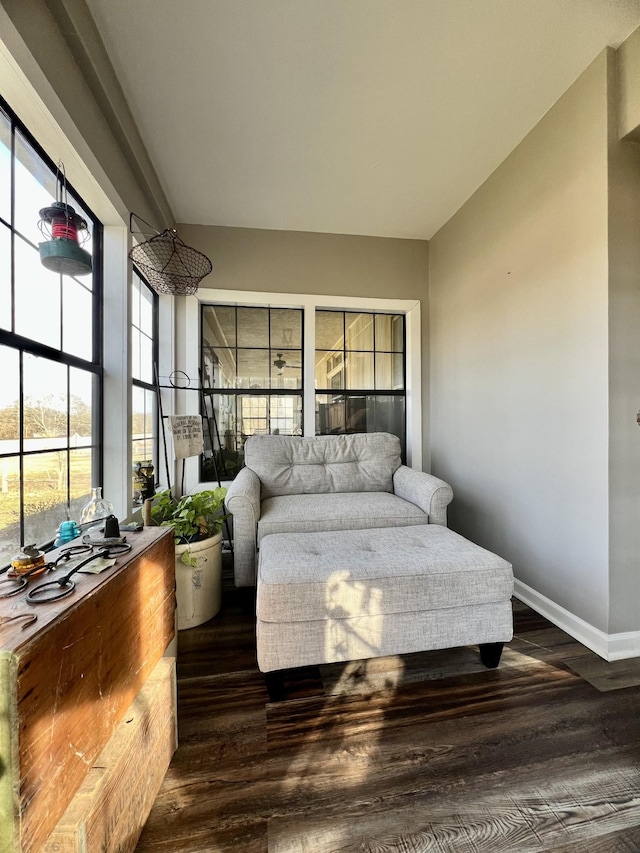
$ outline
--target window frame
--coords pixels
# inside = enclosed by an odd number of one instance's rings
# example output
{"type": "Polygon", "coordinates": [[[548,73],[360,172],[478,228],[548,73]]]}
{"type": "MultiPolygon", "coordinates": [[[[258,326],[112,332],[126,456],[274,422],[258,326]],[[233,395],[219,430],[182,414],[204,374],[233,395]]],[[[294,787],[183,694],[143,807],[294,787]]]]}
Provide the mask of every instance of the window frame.
{"type": "MultiPolygon", "coordinates": [[[[360,398],[395,397],[404,400],[402,420],[402,435],[398,436],[402,446],[403,458],[407,437],[407,422],[406,403],[407,391],[406,368],[406,315],[400,312],[389,312],[366,310],[361,309],[357,312],[334,308],[316,307],[315,312],[342,314],[342,347],[329,349],[322,347],[318,348],[315,340],[314,355],[321,352],[332,353],[331,358],[336,361],[336,366],[333,370],[333,375],[329,374],[332,384],[324,387],[315,386],[315,397],[317,402],[319,397],[340,397],[344,408],[343,421],[345,425],[345,432],[354,432],[347,428],[347,414],[349,407],[349,400],[360,398]],[[347,316],[356,312],[360,316],[367,315],[373,318],[379,316],[400,317],[402,321],[402,338],[403,346],[401,351],[379,349],[376,340],[377,332],[375,319],[372,325],[372,348],[358,350],[348,345],[348,335],[347,316]],[[375,359],[378,354],[401,354],[402,358],[402,388],[377,388],[375,359]],[[350,360],[349,356],[354,353],[370,353],[373,357],[373,386],[368,387],[364,386],[351,387],[347,379],[350,360]],[[333,384],[335,378],[342,379],[340,383],[333,384]]],[[[316,435],[332,434],[319,432],[316,425],[316,435]]],[[[374,410],[377,405],[377,400],[374,404],[374,410]]]]}
{"type": "MultiPolygon", "coordinates": [[[[270,305],[251,305],[222,303],[199,300],[199,363],[198,374],[204,384],[200,404],[200,415],[208,422],[205,428],[205,448],[210,449],[210,444],[218,442],[220,455],[219,463],[223,463],[222,457],[226,449],[222,445],[222,437],[220,433],[220,424],[215,419],[215,428],[218,432],[217,436],[210,432],[211,422],[209,415],[214,399],[220,395],[235,398],[235,411],[237,420],[239,406],[243,406],[250,400],[254,406],[261,401],[265,401],[264,419],[266,426],[266,434],[272,434],[272,420],[282,420],[272,413],[271,401],[284,398],[300,398],[301,424],[304,424],[304,408],[305,404],[304,385],[305,344],[304,329],[304,309],[292,306],[270,305]],[[263,388],[240,387],[208,388],[205,376],[203,360],[204,322],[204,312],[206,308],[214,308],[219,306],[234,307],[235,337],[236,343],[233,347],[237,355],[239,350],[252,350],[269,353],[270,359],[277,348],[272,345],[272,311],[291,310],[300,313],[300,344],[301,372],[299,388],[275,388],[270,385],[263,388]],[[266,346],[247,347],[237,345],[239,325],[238,308],[244,307],[257,308],[267,313],[268,342],[266,346]]],[[[204,480],[206,461],[201,455],[199,462],[199,482],[216,483],[217,479],[204,480]]],[[[233,438],[233,450],[237,453],[237,433],[233,438]]],[[[221,476],[220,466],[214,461],[214,470],[221,476]]],[[[252,419],[257,420],[263,419],[261,415],[252,415],[252,419]]],[[[291,349],[298,350],[297,346],[291,349]]]]}
{"type": "MultiPolygon", "coordinates": [[[[133,388],[139,388],[145,391],[150,391],[154,394],[155,404],[153,411],[152,458],[155,479],[157,482],[159,470],[160,427],[159,418],[159,397],[158,379],[159,351],[160,301],[158,293],[154,290],[136,266],[133,264],[129,287],[132,294],[134,293],[134,286],[136,278],[147,288],[152,298],[152,330],[151,334],[152,348],[152,359],[153,381],[149,382],[133,376],[133,351],[132,353],[130,378],[131,386],[131,399],[130,444],[133,465],[134,461],[133,446],[134,442],[133,433],[133,421],[134,417],[133,404],[133,388]]],[[[133,310],[131,310],[129,327],[132,331],[134,327],[133,316],[133,310]]],[[[140,333],[147,334],[138,325],[137,328],[140,333]]],[[[139,505],[133,504],[134,510],[139,509],[139,505]]],[[[132,334],[129,338],[132,349],[132,334]]]]}
{"type": "MultiPolygon", "coordinates": [[[[10,200],[10,222],[0,215],[0,227],[10,229],[10,284],[11,304],[10,329],[0,328],[0,345],[18,353],[19,371],[18,391],[19,413],[18,453],[1,453],[0,459],[19,456],[19,530],[20,548],[29,543],[25,540],[25,486],[24,478],[25,460],[49,452],[65,452],[68,464],[72,448],[70,431],[71,415],[71,399],[69,393],[69,369],[76,369],[91,376],[93,385],[91,409],[92,428],[91,441],[91,463],[92,485],[103,482],[104,468],[103,397],[104,377],[103,348],[103,267],[104,225],[65,175],[66,189],[82,206],[82,211],[91,219],[92,249],[92,280],[91,299],[92,335],[90,360],[63,350],[65,313],[61,308],[60,323],[60,349],[16,332],[16,241],[20,240],[37,251],[38,247],[16,227],[16,132],[31,147],[57,181],[58,167],[8,102],[0,96],[0,108],[11,124],[10,173],[11,177],[10,200]],[[67,433],[57,446],[40,450],[25,450],[24,421],[24,378],[23,363],[25,355],[43,358],[64,366],[67,371],[67,433]]],[[[66,507],[70,505],[71,467],[67,464],[66,483],[66,507]]],[[[52,544],[56,532],[52,529],[38,545],[45,548],[52,544]]],[[[63,290],[61,285],[60,297],[62,306],[63,290]]],[[[34,219],[39,212],[34,209],[34,219]]]]}
{"type": "MultiPolygon", "coordinates": [[[[184,369],[190,376],[198,376],[201,340],[199,335],[193,335],[193,329],[199,329],[200,302],[244,306],[263,306],[303,308],[305,352],[303,379],[304,407],[303,436],[315,436],[315,400],[314,375],[315,361],[312,350],[315,343],[315,307],[359,312],[367,311],[405,315],[405,369],[407,465],[421,471],[423,461],[422,442],[422,343],[421,302],[417,299],[391,299],[287,293],[264,291],[241,291],[200,287],[195,295],[176,306],[176,349],[182,354],[184,369]]],[[[189,490],[208,487],[199,478],[199,459],[186,459],[186,483],[189,490]]],[[[187,392],[177,389],[175,397],[176,412],[193,413],[198,412],[197,404],[187,392]]]]}

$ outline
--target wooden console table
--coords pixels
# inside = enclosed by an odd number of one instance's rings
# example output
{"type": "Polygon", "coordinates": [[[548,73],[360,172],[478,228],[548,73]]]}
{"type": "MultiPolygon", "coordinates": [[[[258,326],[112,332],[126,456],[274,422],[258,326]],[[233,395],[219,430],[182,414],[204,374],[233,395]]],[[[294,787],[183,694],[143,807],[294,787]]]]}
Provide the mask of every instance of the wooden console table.
{"type": "MultiPolygon", "coordinates": [[[[40,850],[174,636],[175,587],[174,538],[169,528],[144,528],[141,532],[127,534],[132,551],[117,558],[116,565],[98,575],[76,574],[77,587],[69,597],[48,604],[31,605],[25,601],[25,593],[0,601],[0,852],[23,853],[40,850]],[[23,622],[5,622],[6,617],[26,612],[37,614],[38,622],[23,629],[23,622]]],[[[30,587],[50,578],[41,576],[30,581],[30,587]]],[[[62,564],[53,577],[66,572],[62,564]]]]}

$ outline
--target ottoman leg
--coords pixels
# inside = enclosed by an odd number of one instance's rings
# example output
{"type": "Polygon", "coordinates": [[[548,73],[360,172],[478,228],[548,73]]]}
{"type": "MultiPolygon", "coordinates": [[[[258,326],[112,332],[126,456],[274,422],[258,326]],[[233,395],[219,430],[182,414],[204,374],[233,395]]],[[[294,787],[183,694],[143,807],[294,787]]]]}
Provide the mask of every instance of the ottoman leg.
{"type": "Polygon", "coordinates": [[[277,670],[264,673],[268,695],[271,702],[284,701],[284,670],[277,670]]]}
{"type": "Polygon", "coordinates": [[[494,668],[498,667],[503,649],[504,643],[488,643],[479,645],[480,657],[483,664],[488,668],[494,668]]]}

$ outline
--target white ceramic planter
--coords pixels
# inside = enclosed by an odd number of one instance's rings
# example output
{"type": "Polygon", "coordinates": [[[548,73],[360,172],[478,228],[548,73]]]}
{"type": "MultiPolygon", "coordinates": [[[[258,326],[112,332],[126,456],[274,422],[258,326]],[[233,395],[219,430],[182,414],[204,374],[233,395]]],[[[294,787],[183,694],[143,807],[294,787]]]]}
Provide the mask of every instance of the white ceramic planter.
{"type": "Polygon", "coordinates": [[[222,534],[219,533],[214,537],[187,545],[177,545],[175,549],[176,557],[175,563],[177,610],[177,626],[179,630],[195,627],[207,621],[217,614],[220,609],[222,601],[222,580],[221,576],[222,560],[222,534]],[[189,549],[194,566],[185,565],[180,558],[189,549]]]}

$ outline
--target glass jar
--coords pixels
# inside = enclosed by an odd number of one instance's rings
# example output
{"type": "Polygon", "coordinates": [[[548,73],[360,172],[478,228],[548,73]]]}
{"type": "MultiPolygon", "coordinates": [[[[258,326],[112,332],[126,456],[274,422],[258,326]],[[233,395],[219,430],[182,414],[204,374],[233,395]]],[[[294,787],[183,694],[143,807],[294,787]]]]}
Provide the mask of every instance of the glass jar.
{"type": "Polygon", "coordinates": [[[113,505],[107,500],[102,497],[102,487],[93,487],[91,500],[84,506],[81,512],[80,523],[85,524],[101,520],[105,518],[113,513],[113,505]]]}

